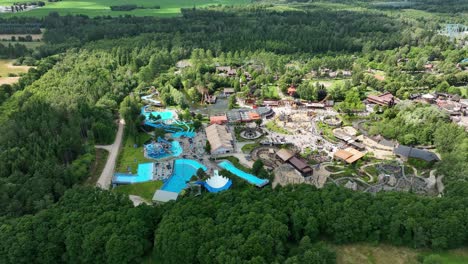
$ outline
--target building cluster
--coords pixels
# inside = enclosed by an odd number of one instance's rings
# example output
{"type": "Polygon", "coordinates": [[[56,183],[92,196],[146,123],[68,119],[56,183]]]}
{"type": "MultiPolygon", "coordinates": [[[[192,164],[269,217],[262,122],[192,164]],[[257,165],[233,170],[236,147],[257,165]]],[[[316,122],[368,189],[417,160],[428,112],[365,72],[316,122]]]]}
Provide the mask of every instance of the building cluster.
{"type": "MultiPolygon", "coordinates": [[[[238,69],[228,66],[219,66],[217,67],[216,68],[216,72],[217,72],[219,76],[226,77],[238,77],[238,69]]],[[[252,77],[250,73],[240,68],[240,69],[242,73],[245,77],[247,81],[253,80],[252,79],[252,77]]]]}
{"type": "Polygon", "coordinates": [[[308,165],[306,161],[301,158],[296,156],[294,153],[289,150],[285,149],[280,149],[276,154],[277,157],[282,161],[291,165],[305,177],[307,176],[311,176],[313,172],[313,169],[308,165]]]}
{"type": "Polygon", "coordinates": [[[348,134],[345,130],[338,128],[334,130],[333,129],[333,134],[336,138],[341,140],[350,146],[360,151],[364,151],[365,150],[365,146],[361,143],[359,141],[357,137],[353,135],[348,134]]]}
{"type": "Polygon", "coordinates": [[[311,73],[312,77],[324,77],[335,78],[341,76],[346,77],[350,77],[352,76],[352,72],[349,70],[334,70],[324,67],[326,68],[320,68],[318,71],[314,70],[313,70],[309,73],[311,73]]]}
{"type": "Polygon", "coordinates": [[[235,109],[231,110],[224,114],[216,115],[210,117],[210,124],[218,124],[220,125],[230,123],[230,124],[237,123],[243,123],[252,122],[263,118],[268,118],[273,117],[274,113],[271,108],[267,107],[259,107],[252,109],[235,109]]]}
{"type": "Polygon", "coordinates": [[[461,99],[459,95],[453,95],[445,93],[429,93],[425,94],[414,94],[410,96],[414,101],[422,103],[426,103],[434,105],[449,114],[452,121],[463,127],[468,131],[468,99],[461,99]]]}

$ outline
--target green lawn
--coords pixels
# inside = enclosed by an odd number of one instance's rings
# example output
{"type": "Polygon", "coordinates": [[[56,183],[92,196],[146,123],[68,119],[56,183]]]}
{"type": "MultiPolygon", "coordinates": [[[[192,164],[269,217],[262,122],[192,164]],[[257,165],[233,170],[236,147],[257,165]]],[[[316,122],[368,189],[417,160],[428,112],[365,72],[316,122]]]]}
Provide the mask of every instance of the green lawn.
{"type": "Polygon", "coordinates": [[[261,145],[258,143],[249,143],[251,144],[247,144],[242,147],[242,151],[245,153],[249,153],[254,149],[259,146],[261,145]]]}
{"type": "Polygon", "coordinates": [[[278,88],[275,86],[266,86],[262,88],[263,98],[272,99],[280,99],[279,97],[278,88]]]}
{"type": "Polygon", "coordinates": [[[130,167],[131,172],[136,175],[137,169],[139,163],[152,162],[153,160],[148,159],[144,157],[143,146],[144,142],[151,138],[149,134],[140,133],[137,140],[138,146],[137,148],[134,147],[135,141],[132,137],[125,137],[123,145],[117,161],[116,172],[127,172],[127,168],[130,167]]]}
{"type": "Polygon", "coordinates": [[[317,122],[317,126],[318,126],[322,133],[322,136],[329,141],[334,142],[338,141],[337,140],[333,133],[333,128],[332,128],[326,124],[325,124],[321,122],[317,122]]]}
{"type": "Polygon", "coordinates": [[[91,167],[89,175],[89,178],[85,181],[85,185],[87,185],[94,186],[98,180],[106,163],[108,156],[109,152],[103,149],[96,149],[95,152],[95,160],[91,167]]]}
{"type": "Polygon", "coordinates": [[[267,129],[274,132],[284,134],[290,134],[290,132],[284,128],[283,128],[279,126],[274,121],[270,121],[265,124],[267,129]]]}
{"type": "MultiPolygon", "coordinates": [[[[42,17],[47,15],[51,12],[57,12],[62,15],[71,14],[84,14],[92,17],[97,16],[118,16],[126,14],[138,16],[161,16],[165,17],[172,16],[180,15],[180,8],[184,8],[199,7],[211,5],[237,5],[250,3],[250,0],[202,0],[198,1],[180,0],[160,0],[156,1],[152,0],[138,0],[130,2],[125,0],[96,0],[84,1],[64,0],[57,2],[46,2],[45,7],[40,8],[33,10],[14,14],[16,16],[31,16],[42,17]],[[138,9],[130,11],[110,11],[110,5],[124,5],[126,4],[135,4],[138,6],[151,7],[159,5],[161,9],[138,9]]],[[[16,2],[25,2],[27,1],[7,0],[0,0],[0,5],[10,5],[16,2]]],[[[0,14],[0,16],[14,16],[11,14],[0,14]]]]}
{"type": "Polygon", "coordinates": [[[25,45],[26,47],[30,49],[34,49],[38,47],[43,45],[45,43],[38,41],[25,42],[19,41],[1,41],[0,39],[0,44],[3,44],[4,46],[8,46],[8,44],[14,45],[17,44],[25,45]]]}
{"type": "Polygon", "coordinates": [[[151,201],[154,194],[156,190],[160,189],[164,182],[160,181],[150,181],[148,182],[138,183],[126,185],[121,185],[114,188],[113,189],[114,191],[130,195],[136,195],[141,197],[148,201],[151,201]]]}

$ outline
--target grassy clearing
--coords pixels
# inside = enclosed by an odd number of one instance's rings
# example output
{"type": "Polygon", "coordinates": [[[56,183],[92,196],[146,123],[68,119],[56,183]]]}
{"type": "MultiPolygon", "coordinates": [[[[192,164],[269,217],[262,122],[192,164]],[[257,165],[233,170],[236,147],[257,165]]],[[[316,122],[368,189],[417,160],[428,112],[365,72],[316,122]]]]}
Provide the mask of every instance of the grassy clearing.
{"type": "Polygon", "coordinates": [[[328,125],[321,122],[317,122],[317,125],[321,131],[323,137],[329,141],[334,142],[338,141],[337,140],[333,133],[333,131],[332,127],[328,126],[328,125]]]}
{"type": "Polygon", "coordinates": [[[152,162],[153,160],[148,159],[144,157],[143,143],[151,138],[151,136],[144,133],[140,133],[135,141],[135,139],[131,137],[126,136],[120,153],[118,159],[116,168],[116,172],[128,172],[128,167],[133,174],[137,174],[137,168],[139,163],[152,162]],[[135,142],[137,145],[135,149],[135,142]]]}
{"type": "MultiPolygon", "coordinates": [[[[45,43],[38,41],[34,41],[28,42],[18,41],[0,40],[0,44],[5,45],[3,46],[8,46],[10,43],[11,45],[20,44],[25,46],[29,49],[34,49],[38,47],[43,45],[45,43]]],[[[0,39],[2,39],[1,35],[0,34],[0,39]]]]}
{"type": "Polygon", "coordinates": [[[370,165],[372,166],[368,166],[363,169],[366,172],[371,175],[375,177],[378,177],[379,172],[378,171],[375,165],[370,165]]]}
{"type": "Polygon", "coordinates": [[[270,121],[265,124],[267,129],[274,132],[282,134],[290,134],[290,132],[284,128],[278,126],[278,124],[273,121],[270,121]]]}
{"type": "Polygon", "coordinates": [[[280,99],[278,91],[278,87],[274,86],[264,86],[266,87],[262,88],[263,98],[272,99],[280,99]]]}
{"type": "Polygon", "coordinates": [[[366,263],[379,264],[394,264],[399,263],[404,264],[417,264],[417,258],[418,252],[410,249],[390,246],[384,245],[374,246],[362,244],[355,244],[349,245],[336,246],[337,256],[337,263],[342,264],[362,264],[366,263]]]}
{"type": "Polygon", "coordinates": [[[29,69],[31,67],[25,66],[13,66],[14,60],[0,59],[0,77],[7,77],[9,73],[10,74],[15,74],[17,75],[22,73],[26,73],[29,69]]]}
{"type": "MultiPolygon", "coordinates": [[[[100,16],[118,16],[127,14],[137,16],[158,16],[165,17],[176,16],[180,14],[180,8],[185,8],[200,7],[212,5],[238,5],[251,3],[249,0],[201,0],[196,2],[188,0],[161,0],[157,1],[149,0],[139,0],[131,2],[131,4],[148,8],[148,9],[137,9],[130,11],[110,11],[110,5],[122,5],[129,4],[129,2],[125,0],[96,0],[84,1],[64,0],[57,2],[46,2],[45,7],[39,8],[29,11],[11,14],[0,14],[0,16],[29,16],[42,17],[46,16],[51,12],[57,12],[62,15],[71,14],[80,14],[87,15],[91,17],[100,16]],[[150,9],[152,7],[156,6],[159,5],[161,9],[150,9]]],[[[0,5],[10,5],[13,3],[19,1],[13,0],[0,0],[0,5]]]]}
{"type": "Polygon", "coordinates": [[[415,158],[408,158],[408,164],[414,167],[419,171],[424,170],[428,170],[433,168],[434,162],[428,162],[424,160],[415,158]]]}
{"type": "Polygon", "coordinates": [[[387,245],[382,245],[375,246],[367,244],[353,244],[349,245],[332,246],[336,249],[337,255],[337,264],[355,264],[359,263],[388,264],[415,264],[422,263],[417,259],[423,259],[429,255],[436,254],[440,256],[443,264],[457,264],[468,263],[468,249],[460,249],[443,252],[433,252],[425,250],[418,250],[402,247],[398,247],[387,245]]]}
{"type": "Polygon", "coordinates": [[[95,160],[90,170],[89,177],[85,182],[85,186],[86,185],[94,186],[98,180],[100,175],[102,172],[106,163],[108,156],[109,152],[103,149],[96,149],[95,152],[95,160]]]}
{"type": "Polygon", "coordinates": [[[113,190],[117,192],[126,194],[131,195],[135,195],[139,196],[148,201],[151,201],[153,196],[156,191],[156,190],[160,189],[164,182],[160,181],[150,181],[148,182],[131,184],[127,185],[121,185],[114,188],[113,190]]]}
{"type": "Polygon", "coordinates": [[[258,143],[250,143],[252,144],[247,144],[242,147],[242,151],[245,153],[249,153],[254,149],[259,146],[261,145],[258,143]]]}

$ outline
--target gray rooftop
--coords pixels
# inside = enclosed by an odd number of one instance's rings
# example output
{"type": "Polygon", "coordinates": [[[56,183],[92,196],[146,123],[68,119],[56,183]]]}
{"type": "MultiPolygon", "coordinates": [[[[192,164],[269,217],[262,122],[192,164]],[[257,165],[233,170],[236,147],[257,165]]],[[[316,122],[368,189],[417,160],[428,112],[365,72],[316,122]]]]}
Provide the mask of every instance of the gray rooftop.
{"type": "Polygon", "coordinates": [[[435,153],[421,149],[419,149],[402,145],[400,145],[394,149],[394,153],[397,155],[402,156],[408,158],[408,157],[421,159],[429,162],[432,161],[438,161],[439,159],[437,155],[435,153]]]}
{"type": "Polygon", "coordinates": [[[152,199],[153,201],[158,202],[167,202],[171,200],[176,200],[178,196],[178,193],[161,190],[157,190],[154,195],[152,199]]]}

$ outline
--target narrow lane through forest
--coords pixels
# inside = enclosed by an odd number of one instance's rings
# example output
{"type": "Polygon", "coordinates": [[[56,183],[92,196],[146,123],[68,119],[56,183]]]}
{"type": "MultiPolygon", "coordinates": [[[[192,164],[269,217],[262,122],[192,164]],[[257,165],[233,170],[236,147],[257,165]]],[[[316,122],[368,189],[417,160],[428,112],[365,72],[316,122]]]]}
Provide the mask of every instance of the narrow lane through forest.
{"type": "Polygon", "coordinates": [[[113,177],[117,159],[122,142],[123,134],[125,123],[123,119],[120,119],[117,132],[115,142],[111,145],[97,145],[94,147],[107,150],[109,153],[107,161],[103,170],[97,182],[96,186],[105,189],[109,189],[111,184],[112,177],[113,177]]]}

